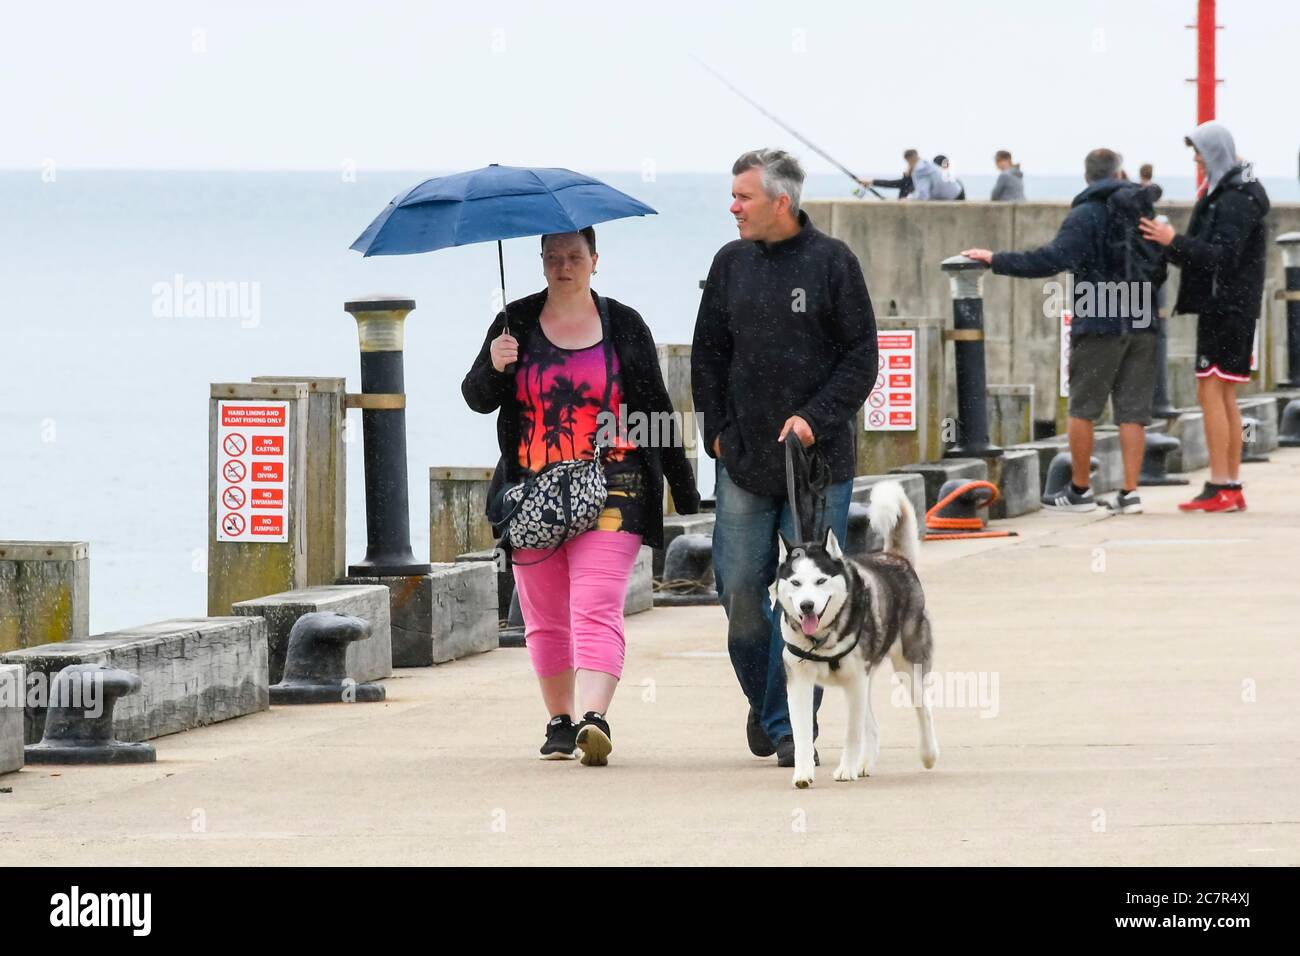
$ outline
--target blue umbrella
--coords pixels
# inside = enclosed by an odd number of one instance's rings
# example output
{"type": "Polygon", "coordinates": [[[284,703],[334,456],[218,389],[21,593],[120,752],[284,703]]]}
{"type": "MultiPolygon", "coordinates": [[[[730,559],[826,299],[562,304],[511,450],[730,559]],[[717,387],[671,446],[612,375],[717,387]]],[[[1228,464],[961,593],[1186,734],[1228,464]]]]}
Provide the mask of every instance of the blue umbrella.
{"type": "Polygon", "coordinates": [[[504,266],[501,239],[573,232],[591,225],[620,218],[655,214],[656,210],[594,178],[562,168],[524,168],[496,165],[428,180],[396,196],[350,247],[366,256],[411,254],[485,241],[497,241],[503,300],[505,296],[504,266]]]}

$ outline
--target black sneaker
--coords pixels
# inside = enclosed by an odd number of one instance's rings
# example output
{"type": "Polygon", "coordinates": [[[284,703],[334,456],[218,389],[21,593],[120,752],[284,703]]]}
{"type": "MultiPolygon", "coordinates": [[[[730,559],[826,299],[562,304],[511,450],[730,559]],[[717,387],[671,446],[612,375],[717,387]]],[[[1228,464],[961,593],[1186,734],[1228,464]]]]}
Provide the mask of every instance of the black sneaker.
{"type": "Polygon", "coordinates": [[[1115,514],[1126,515],[1143,513],[1144,509],[1137,491],[1127,492],[1120,490],[1112,504],[1108,504],[1108,508],[1115,514]]]}
{"type": "Polygon", "coordinates": [[[1051,510],[1069,512],[1090,512],[1095,510],[1097,506],[1090,487],[1082,494],[1074,491],[1072,485],[1068,483],[1063,489],[1051,496],[1044,495],[1041,499],[1044,508],[1051,510]]]}
{"type": "Polygon", "coordinates": [[[749,749],[756,757],[765,757],[770,756],[776,752],[776,748],[762,726],[758,715],[751,706],[749,711],[746,730],[749,749]]]}
{"type": "Polygon", "coordinates": [[[613,750],[609,726],[603,714],[589,710],[577,726],[576,745],[582,752],[580,763],[585,766],[603,766],[607,764],[607,756],[613,750]]]}
{"type": "Polygon", "coordinates": [[[546,726],[546,740],[540,750],[540,759],[551,760],[575,759],[576,755],[576,728],[568,714],[553,717],[546,726]]]}
{"type": "MultiPolygon", "coordinates": [[[[795,747],[792,735],[781,738],[776,745],[776,752],[778,756],[778,767],[785,768],[793,768],[795,764],[795,747]]],[[[820,766],[819,754],[814,747],[814,766],[820,766]]]]}

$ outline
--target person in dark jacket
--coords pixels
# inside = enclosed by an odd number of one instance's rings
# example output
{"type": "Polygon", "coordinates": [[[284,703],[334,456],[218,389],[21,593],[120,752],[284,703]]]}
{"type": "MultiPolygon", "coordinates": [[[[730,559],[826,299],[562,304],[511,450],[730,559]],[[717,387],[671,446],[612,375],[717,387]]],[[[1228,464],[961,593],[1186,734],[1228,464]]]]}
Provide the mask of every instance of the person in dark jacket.
{"type": "Polygon", "coordinates": [[[628,579],[641,544],[663,546],[663,481],[667,477],[679,513],[696,513],[699,499],[682,432],[662,378],[655,343],[638,312],[613,299],[600,300],[589,285],[597,260],[594,230],[541,237],[546,290],[513,302],[494,320],[461,389],[468,406],[481,413],[496,412],[501,457],[488,490],[489,504],[497,501],[503,488],[559,460],[590,459],[599,443],[608,493],[596,527],[568,539],[558,550],[516,550],[513,571],[525,624],[526,642],[550,718],[541,754],[544,759],[572,758],[581,749],[583,765],[603,765],[612,747],[607,711],[621,675],[624,657],[623,608],[628,579]],[[572,719],[586,709],[580,724],[572,719]]]}
{"type": "Polygon", "coordinates": [[[1239,476],[1243,440],[1241,418],[1236,401],[1236,384],[1249,381],[1256,321],[1261,310],[1266,264],[1268,196],[1248,165],[1239,160],[1231,133],[1220,124],[1208,121],[1185,138],[1207,180],[1207,191],[1194,206],[1186,234],[1177,234],[1171,224],[1145,219],[1140,224],[1145,236],[1165,247],[1168,260],[1181,270],[1175,313],[1197,315],[1197,386],[1210,462],[1210,479],[1196,498],[1179,505],[1182,511],[1241,511],[1246,507],[1239,476]]]}
{"type": "Polygon", "coordinates": [[[798,206],[805,174],[796,160],[783,151],[767,149],[744,153],[733,166],[732,207],[740,236],[716,254],[705,283],[696,323],[692,355],[692,391],[707,452],[718,460],[713,557],[717,592],[728,619],[728,650],[750,708],[746,731],[750,748],[757,757],[778,753],[778,766],[793,767],[794,749],[786,694],[780,625],[769,591],[777,570],[777,527],[792,542],[798,539],[787,497],[783,441],[793,432],[805,448],[816,445],[828,465],[831,483],[826,496],[826,524],[843,542],[856,462],[855,419],[877,377],[877,345],[874,312],[858,260],[844,242],[821,233],[798,206]]]}
{"type": "Polygon", "coordinates": [[[898,199],[904,199],[912,193],[915,187],[913,182],[912,173],[920,159],[919,152],[914,149],[909,149],[904,152],[903,157],[907,165],[903,175],[896,179],[866,179],[858,180],[863,187],[878,187],[899,189],[898,199]]]}
{"type": "Polygon", "coordinates": [[[1124,469],[1123,487],[1111,508],[1121,514],[1141,513],[1142,505],[1136,491],[1145,442],[1145,426],[1150,419],[1155,377],[1156,346],[1153,293],[1149,283],[1129,283],[1108,261],[1105,246],[1112,198],[1122,190],[1141,190],[1139,185],[1120,179],[1121,155],[1105,148],[1091,151],[1084,160],[1087,186],[1075,199],[1053,242],[1032,251],[993,253],[986,249],[968,249],[962,254],[991,265],[995,274],[1041,279],[1064,272],[1074,273],[1070,338],[1068,433],[1072,464],[1071,484],[1045,506],[1056,510],[1091,511],[1097,507],[1090,486],[1090,467],[1095,425],[1110,399],[1115,421],[1119,426],[1124,469]]]}

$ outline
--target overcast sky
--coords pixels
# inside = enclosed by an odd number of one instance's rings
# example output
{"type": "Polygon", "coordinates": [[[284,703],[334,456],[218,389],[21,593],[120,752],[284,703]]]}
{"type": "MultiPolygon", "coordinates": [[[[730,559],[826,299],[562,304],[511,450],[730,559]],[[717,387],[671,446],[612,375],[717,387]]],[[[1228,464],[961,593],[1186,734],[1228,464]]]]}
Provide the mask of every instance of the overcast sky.
{"type": "MultiPolygon", "coordinates": [[[[863,176],[893,173],[906,146],[950,154],[958,171],[988,171],[994,150],[1007,147],[1034,173],[1075,173],[1086,149],[1103,144],[1123,151],[1129,168],[1150,160],[1168,172],[1191,168],[1182,136],[1194,123],[1194,30],[1195,0],[1071,2],[945,0],[870,2],[465,3],[313,0],[309,2],[121,2],[6,3],[0,41],[0,168],[36,169],[49,159],[62,168],[331,169],[460,169],[495,162],[608,170],[706,171],[726,167],[742,149],[762,144],[797,145],[689,59],[697,55],[863,176]]],[[[1300,134],[1293,75],[1300,44],[1300,2],[1219,0],[1219,116],[1263,175],[1295,175],[1300,134]]],[[[831,167],[802,149],[811,170],[831,167]]]]}

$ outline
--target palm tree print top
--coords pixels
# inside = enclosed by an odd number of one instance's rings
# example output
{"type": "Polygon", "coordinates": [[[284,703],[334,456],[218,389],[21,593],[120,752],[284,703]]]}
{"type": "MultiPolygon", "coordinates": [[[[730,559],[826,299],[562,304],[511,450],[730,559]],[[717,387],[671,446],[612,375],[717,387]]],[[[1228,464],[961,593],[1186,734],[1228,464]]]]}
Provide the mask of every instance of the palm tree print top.
{"type": "MultiPolygon", "coordinates": [[[[605,386],[605,342],[582,349],[565,349],[554,345],[546,337],[538,324],[532,331],[521,349],[515,375],[516,396],[520,411],[519,465],[534,472],[552,462],[591,457],[605,386]]],[[[623,400],[617,353],[610,355],[613,379],[608,408],[616,415],[623,400]]],[[[607,450],[606,461],[622,461],[627,451],[636,448],[627,438],[614,435],[613,446],[607,450]]]]}

